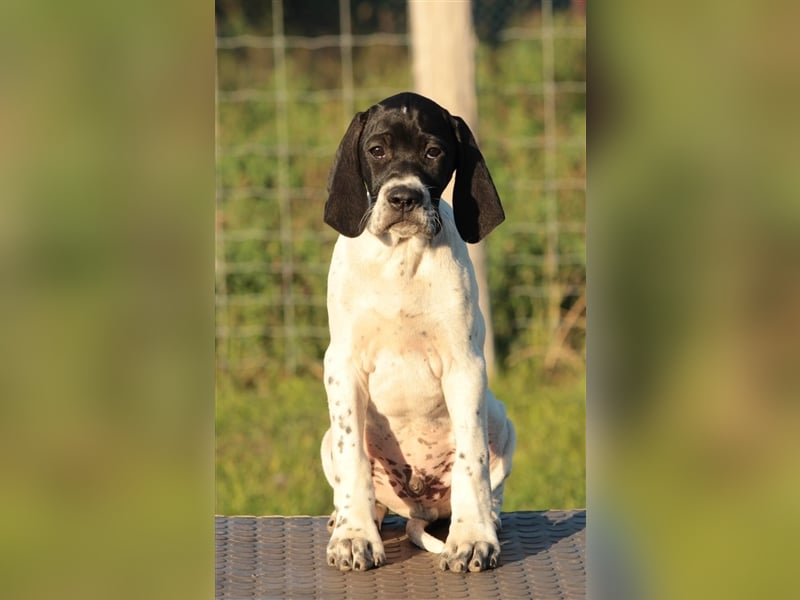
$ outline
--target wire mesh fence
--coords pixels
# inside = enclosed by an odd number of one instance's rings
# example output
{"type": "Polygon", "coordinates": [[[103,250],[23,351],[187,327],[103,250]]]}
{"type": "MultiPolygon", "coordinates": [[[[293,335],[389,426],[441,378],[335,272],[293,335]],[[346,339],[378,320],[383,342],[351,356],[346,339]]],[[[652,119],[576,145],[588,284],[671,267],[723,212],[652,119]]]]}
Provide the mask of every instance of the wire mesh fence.
{"type": "MultiPolygon", "coordinates": [[[[319,376],[328,336],[325,300],[327,267],[336,234],[321,222],[327,174],[341,135],[355,112],[399,91],[413,90],[406,2],[397,0],[365,1],[273,0],[269,3],[240,0],[217,0],[217,110],[216,329],[218,374],[241,386],[262,385],[275,376],[290,374],[319,376]]],[[[585,312],[585,21],[582,3],[514,0],[472,3],[477,38],[476,77],[482,149],[504,204],[508,220],[488,238],[489,278],[498,368],[581,366],[584,354],[585,312]]]]}

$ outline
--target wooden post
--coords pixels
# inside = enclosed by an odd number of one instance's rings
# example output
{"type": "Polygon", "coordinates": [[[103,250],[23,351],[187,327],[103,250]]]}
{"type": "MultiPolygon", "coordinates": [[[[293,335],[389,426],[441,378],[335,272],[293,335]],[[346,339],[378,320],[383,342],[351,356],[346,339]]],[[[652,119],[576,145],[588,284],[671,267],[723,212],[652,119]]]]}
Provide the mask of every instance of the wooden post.
{"type": "MultiPolygon", "coordinates": [[[[475,73],[475,59],[476,39],[473,27],[470,0],[409,0],[409,11],[413,71],[415,91],[430,98],[465,120],[475,136],[479,138],[475,73]]],[[[489,378],[493,376],[495,368],[494,342],[486,268],[486,256],[484,242],[469,246],[469,253],[475,268],[479,289],[479,302],[486,324],[486,340],[484,350],[489,378]]],[[[452,199],[452,182],[442,195],[446,199],[452,199]]]]}

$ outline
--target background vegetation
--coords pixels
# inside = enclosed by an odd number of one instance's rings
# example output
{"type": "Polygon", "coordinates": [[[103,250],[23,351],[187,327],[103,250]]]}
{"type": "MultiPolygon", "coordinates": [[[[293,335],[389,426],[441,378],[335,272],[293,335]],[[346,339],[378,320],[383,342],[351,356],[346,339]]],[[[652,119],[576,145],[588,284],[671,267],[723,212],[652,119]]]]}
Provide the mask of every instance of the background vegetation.
{"type": "MultiPolygon", "coordinates": [[[[218,302],[216,439],[217,443],[217,512],[227,514],[323,514],[330,510],[330,492],[321,470],[317,447],[327,426],[326,400],[321,380],[321,358],[328,341],[325,302],[325,275],[335,234],[321,223],[327,173],[336,147],[351,115],[340,93],[342,74],[340,47],[287,49],[285,71],[277,67],[273,48],[221,48],[218,52],[218,302]],[[287,329],[287,301],[295,326],[287,329]],[[282,88],[289,102],[275,100],[282,88]],[[280,143],[280,126],[289,145],[280,143]]],[[[505,402],[520,434],[514,472],[507,487],[506,510],[585,506],[584,431],[584,332],[581,309],[570,317],[572,326],[557,332],[585,291],[585,90],[560,84],[585,82],[585,38],[579,35],[555,35],[553,81],[546,81],[540,36],[503,36],[510,26],[533,33],[541,29],[541,14],[535,5],[497,2],[493,15],[476,21],[481,40],[477,55],[477,81],[482,147],[509,218],[490,238],[487,246],[498,364],[493,389],[505,402]],[[556,83],[555,144],[545,156],[544,85],[556,83]],[[547,254],[557,259],[549,271],[545,264],[547,254]]],[[[392,93],[412,88],[408,46],[376,45],[354,49],[355,109],[362,109],[392,93]]],[[[260,4],[230,2],[217,4],[218,35],[272,34],[271,14],[260,4]]],[[[404,2],[354,3],[354,33],[406,33],[404,2]]],[[[303,18],[317,2],[286,3],[286,34],[311,35],[338,33],[338,13],[327,19],[303,18]]],[[[584,26],[583,16],[569,9],[555,12],[555,31],[576,31],[584,26]]]]}

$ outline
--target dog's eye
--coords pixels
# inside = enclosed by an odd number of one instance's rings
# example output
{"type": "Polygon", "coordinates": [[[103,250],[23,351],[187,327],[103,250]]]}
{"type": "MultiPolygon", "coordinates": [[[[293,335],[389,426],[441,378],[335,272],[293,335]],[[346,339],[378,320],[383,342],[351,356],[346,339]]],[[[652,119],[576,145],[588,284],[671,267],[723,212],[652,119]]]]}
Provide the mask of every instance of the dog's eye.
{"type": "Polygon", "coordinates": [[[436,158],[442,154],[442,150],[438,147],[432,146],[427,149],[425,154],[426,158],[432,159],[436,158]]]}
{"type": "Polygon", "coordinates": [[[375,158],[379,159],[385,157],[385,149],[381,146],[377,145],[372,147],[368,150],[371,155],[375,158]]]}

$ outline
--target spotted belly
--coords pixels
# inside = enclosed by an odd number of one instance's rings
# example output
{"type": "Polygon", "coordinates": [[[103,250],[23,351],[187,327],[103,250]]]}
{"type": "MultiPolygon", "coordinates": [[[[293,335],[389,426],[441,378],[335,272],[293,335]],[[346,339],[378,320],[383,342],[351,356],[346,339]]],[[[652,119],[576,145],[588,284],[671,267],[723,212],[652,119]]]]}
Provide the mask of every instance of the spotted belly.
{"type": "Polygon", "coordinates": [[[366,433],[366,447],[371,463],[376,499],[394,512],[406,517],[416,517],[430,520],[450,516],[451,473],[455,451],[449,428],[442,423],[419,423],[416,427],[408,426],[394,430],[387,424],[368,426],[366,433]]]}

